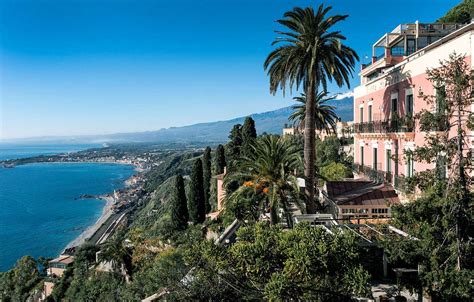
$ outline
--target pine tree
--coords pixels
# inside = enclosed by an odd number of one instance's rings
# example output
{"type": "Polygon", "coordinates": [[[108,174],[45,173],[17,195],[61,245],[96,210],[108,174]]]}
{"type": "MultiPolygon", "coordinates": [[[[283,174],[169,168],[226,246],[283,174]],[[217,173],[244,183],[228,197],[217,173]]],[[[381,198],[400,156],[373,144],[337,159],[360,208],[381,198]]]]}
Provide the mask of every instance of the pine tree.
{"type": "Polygon", "coordinates": [[[252,147],[251,147],[255,140],[257,136],[257,134],[254,121],[251,117],[247,117],[244,122],[244,124],[241,131],[242,133],[242,143],[241,154],[245,156],[249,156],[252,152],[252,147]]]}
{"type": "Polygon", "coordinates": [[[204,196],[206,208],[206,213],[209,213],[211,210],[210,195],[211,179],[212,175],[211,168],[211,149],[210,147],[206,147],[206,148],[203,155],[203,182],[204,196]]]}
{"type": "Polygon", "coordinates": [[[189,216],[187,205],[187,202],[183,177],[181,175],[177,175],[175,181],[174,194],[171,209],[171,219],[177,230],[182,230],[186,229],[188,224],[189,216]]]}
{"type": "Polygon", "coordinates": [[[226,166],[226,162],[224,146],[220,144],[217,148],[216,150],[215,163],[216,174],[220,174],[224,173],[224,169],[226,166]]]}
{"type": "Polygon", "coordinates": [[[191,176],[190,191],[188,203],[188,208],[191,221],[195,224],[204,222],[206,213],[206,208],[204,199],[203,176],[203,169],[202,162],[199,157],[194,163],[192,172],[191,176]]]}

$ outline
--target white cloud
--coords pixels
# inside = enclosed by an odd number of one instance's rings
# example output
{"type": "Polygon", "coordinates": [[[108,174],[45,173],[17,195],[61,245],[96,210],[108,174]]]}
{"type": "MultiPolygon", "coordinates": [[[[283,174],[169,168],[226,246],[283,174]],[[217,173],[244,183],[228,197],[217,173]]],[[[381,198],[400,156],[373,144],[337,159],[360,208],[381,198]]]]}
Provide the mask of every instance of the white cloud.
{"type": "Polygon", "coordinates": [[[353,97],[354,93],[353,91],[346,91],[348,92],[338,94],[335,99],[338,100],[345,99],[343,98],[353,97]]]}

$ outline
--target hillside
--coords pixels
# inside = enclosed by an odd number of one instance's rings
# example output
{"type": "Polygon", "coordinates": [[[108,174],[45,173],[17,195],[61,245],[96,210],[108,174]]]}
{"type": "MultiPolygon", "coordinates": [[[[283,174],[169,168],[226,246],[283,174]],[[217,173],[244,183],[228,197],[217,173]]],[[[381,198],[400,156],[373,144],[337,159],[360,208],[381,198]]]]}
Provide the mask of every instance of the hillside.
{"type": "MultiPolygon", "coordinates": [[[[164,128],[156,131],[152,131],[129,133],[122,133],[107,135],[95,135],[71,137],[51,137],[26,139],[15,142],[30,143],[111,143],[144,142],[222,142],[227,140],[227,137],[232,126],[238,123],[243,123],[245,116],[229,120],[201,123],[187,126],[164,128]]],[[[282,128],[288,121],[288,117],[291,113],[291,106],[279,109],[262,113],[257,113],[249,115],[255,120],[257,131],[259,134],[264,132],[268,133],[279,134],[282,132],[282,128]]],[[[336,111],[343,121],[353,120],[353,97],[348,97],[338,100],[334,100],[327,103],[336,107],[336,111]]]]}

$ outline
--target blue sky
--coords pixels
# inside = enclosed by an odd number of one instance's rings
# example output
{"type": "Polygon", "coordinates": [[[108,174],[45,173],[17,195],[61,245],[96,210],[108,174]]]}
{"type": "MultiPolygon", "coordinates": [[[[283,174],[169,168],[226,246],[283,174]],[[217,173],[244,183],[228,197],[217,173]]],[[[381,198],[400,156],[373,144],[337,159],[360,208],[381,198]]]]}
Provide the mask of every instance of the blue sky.
{"type": "MultiPolygon", "coordinates": [[[[263,69],[264,59],[272,48],[270,44],[275,36],[273,30],[278,29],[274,21],[295,6],[319,5],[321,1],[275,0],[170,0],[166,1],[78,0],[0,0],[0,139],[57,135],[99,134],[140,131],[225,119],[280,108],[291,104],[291,96],[269,95],[267,76],[263,69]]],[[[333,13],[350,14],[349,18],[338,27],[347,37],[347,44],[355,49],[363,61],[374,41],[401,22],[433,22],[460,1],[440,0],[393,1],[377,0],[340,0],[323,2],[333,6],[333,13]]],[[[340,89],[332,85],[331,92],[347,92],[347,87],[340,89]]],[[[350,88],[358,86],[357,72],[350,88]]]]}

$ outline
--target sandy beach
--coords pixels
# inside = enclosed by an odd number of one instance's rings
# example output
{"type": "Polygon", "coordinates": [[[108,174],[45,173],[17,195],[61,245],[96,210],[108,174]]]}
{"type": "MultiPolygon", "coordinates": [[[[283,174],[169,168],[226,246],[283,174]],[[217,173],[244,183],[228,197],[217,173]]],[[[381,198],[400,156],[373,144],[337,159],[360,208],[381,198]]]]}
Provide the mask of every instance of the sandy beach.
{"type": "Polygon", "coordinates": [[[66,249],[71,247],[78,246],[82,244],[94,234],[107,220],[113,213],[113,209],[114,199],[112,196],[104,196],[99,199],[105,200],[106,202],[101,215],[97,221],[93,225],[89,227],[84,231],[76,238],[68,244],[65,248],[66,249]]]}
{"type": "MultiPolygon", "coordinates": [[[[77,237],[66,246],[65,249],[70,248],[75,246],[79,246],[85,242],[94,235],[113,213],[113,206],[115,203],[114,197],[109,194],[106,194],[99,197],[99,199],[105,200],[106,202],[101,215],[97,221],[92,225],[85,230],[77,237]]],[[[131,176],[131,177],[124,181],[124,188],[131,186],[134,175],[131,176]]],[[[104,163],[119,164],[130,165],[129,163],[113,162],[91,162],[94,163],[104,163]]],[[[134,166],[134,170],[138,172],[144,171],[136,165],[131,164],[134,166]]]]}

